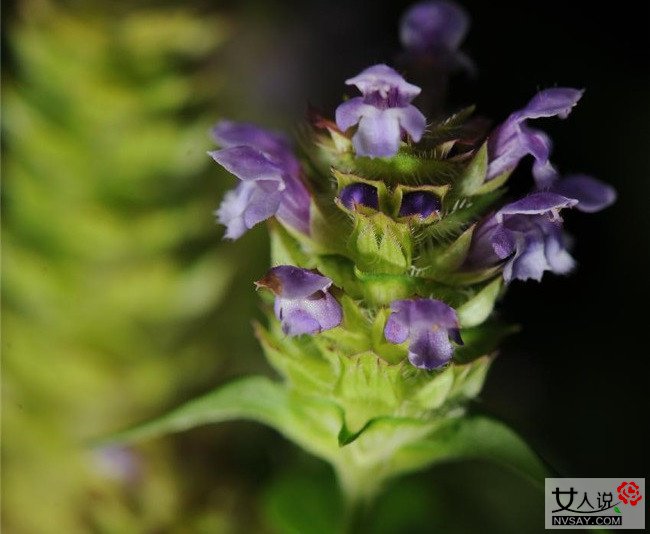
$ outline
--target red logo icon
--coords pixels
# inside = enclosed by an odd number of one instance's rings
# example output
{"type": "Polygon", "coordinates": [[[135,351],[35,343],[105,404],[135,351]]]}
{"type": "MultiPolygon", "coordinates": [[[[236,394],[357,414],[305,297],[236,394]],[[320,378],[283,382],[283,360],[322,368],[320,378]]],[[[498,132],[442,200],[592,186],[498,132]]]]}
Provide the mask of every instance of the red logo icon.
{"type": "Polygon", "coordinates": [[[642,501],[642,496],[639,491],[639,486],[635,482],[631,481],[632,482],[622,482],[617,488],[619,498],[623,503],[628,504],[635,506],[641,499],[642,501]]]}

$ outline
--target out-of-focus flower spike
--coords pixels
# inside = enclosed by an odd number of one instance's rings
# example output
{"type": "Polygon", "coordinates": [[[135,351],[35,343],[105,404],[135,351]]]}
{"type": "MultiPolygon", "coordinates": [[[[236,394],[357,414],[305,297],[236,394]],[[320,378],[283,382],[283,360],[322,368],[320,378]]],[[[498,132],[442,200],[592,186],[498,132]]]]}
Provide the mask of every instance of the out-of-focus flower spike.
{"type": "Polygon", "coordinates": [[[475,66],[469,57],[458,49],[466,36],[470,23],[469,15],[459,4],[446,0],[427,0],[414,5],[405,12],[400,22],[399,29],[399,36],[402,45],[411,58],[418,60],[422,60],[447,70],[452,70],[460,67],[470,72],[475,71],[475,66]]]}
{"type": "Polygon", "coordinates": [[[399,34],[402,45],[408,50],[416,52],[434,51],[444,49],[453,50],[458,48],[466,36],[469,26],[469,18],[465,10],[455,2],[445,0],[422,1],[409,8],[404,14],[400,23],[399,34]]]}

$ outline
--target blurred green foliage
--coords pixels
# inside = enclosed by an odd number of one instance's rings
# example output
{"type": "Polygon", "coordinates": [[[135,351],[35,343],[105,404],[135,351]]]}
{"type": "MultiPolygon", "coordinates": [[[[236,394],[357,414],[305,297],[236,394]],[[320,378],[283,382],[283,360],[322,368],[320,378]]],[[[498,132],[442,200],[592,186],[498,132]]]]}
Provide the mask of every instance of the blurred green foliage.
{"type": "MultiPolygon", "coordinates": [[[[244,248],[222,244],[211,215],[220,195],[232,182],[209,165],[209,126],[224,109],[214,109],[222,79],[208,60],[229,35],[225,18],[178,8],[129,9],[122,14],[107,3],[72,9],[42,0],[17,4],[17,19],[8,35],[12,68],[4,77],[2,315],[3,390],[3,528],[12,533],[147,532],[184,525],[182,488],[192,473],[182,473],[174,463],[174,451],[169,442],[158,442],[137,451],[94,452],[85,441],[149,416],[214,383],[217,376],[235,372],[226,358],[237,345],[252,360],[257,352],[246,320],[232,333],[215,327],[226,314],[240,325],[241,311],[254,306],[248,266],[237,266],[243,253],[250,261],[266,253],[254,236],[244,248]],[[238,297],[245,285],[251,297],[238,297]],[[233,279],[237,271],[244,273],[242,282],[233,279]],[[229,298],[229,309],[219,308],[229,298]]],[[[229,531],[229,516],[214,508],[191,519],[211,532],[229,531]]]]}

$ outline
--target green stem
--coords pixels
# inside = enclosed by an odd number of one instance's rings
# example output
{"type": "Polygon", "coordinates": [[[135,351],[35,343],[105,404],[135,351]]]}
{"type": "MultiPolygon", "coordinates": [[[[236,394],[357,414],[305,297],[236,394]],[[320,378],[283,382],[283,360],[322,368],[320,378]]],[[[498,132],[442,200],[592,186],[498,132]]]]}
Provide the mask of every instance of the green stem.
{"type": "Polygon", "coordinates": [[[368,513],[376,496],[381,488],[383,477],[379,476],[376,469],[362,468],[352,462],[342,462],[335,468],[338,480],[345,499],[346,526],[345,530],[346,534],[358,533],[364,530],[368,513]]]}
{"type": "Polygon", "coordinates": [[[369,505],[364,503],[360,503],[348,503],[346,510],[344,529],[344,534],[358,534],[361,532],[367,531],[367,523],[366,519],[369,511],[369,505]]]}

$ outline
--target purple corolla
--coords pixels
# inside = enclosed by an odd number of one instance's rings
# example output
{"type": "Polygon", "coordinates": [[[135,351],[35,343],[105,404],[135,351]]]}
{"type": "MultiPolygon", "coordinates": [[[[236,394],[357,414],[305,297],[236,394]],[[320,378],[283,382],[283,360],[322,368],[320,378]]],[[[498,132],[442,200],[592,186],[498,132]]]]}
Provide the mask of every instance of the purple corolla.
{"type": "Polygon", "coordinates": [[[543,132],[529,127],[526,121],[530,119],[556,116],[563,119],[569,115],[572,109],[582,97],[583,90],[568,88],[552,88],[538,92],[525,107],[511,114],[490,136],[488,140],[489,165],[487,179],[491,179],[505,172],[512,171],[525,155],[532,155],[535,160],[533,167],[533,174],[539,187],[544,187],[557,178],[558,174],[554,166],[550,163],[549,158],[552,145],[550,138],[543,132]]]}
{"type": "Polygon", "coordinates": [[[282,330],[289,336],[293,336],[301,334],[314,334],[337,327],[342,322],[342,310],[340,304],[331,294],[329,290],[332,284],[332,280],[309,270],[287,265],[282,265],[270,269],[263,279],[256,282],[256,286],[270,289],[275,295],[275,302],[274,309],[276,317],[281,321],[282,330]]]}
{"type": "Polygon", "coordinates": [[[554,116],[565,119],[583,95],[583,90],[568,88],[552,88],[538,92],[524,108],[513,113],[488,138],[489,165],[487,175],[487,181],[505,172],[511,172],[525,156],[532,155],[534,159],[532,171],[538,191],[548,191],[578,200],[576,207],[580,211],[591,212],[599,211],[612,204],[616,198],[616,192],[612,187],[594,178],[584,175],[574,175],[562,178],[549,159],[552,146],[551,140],[544,132],[528,127],[526,120],[554,116]]]}
{"type": "Polygon", "coordinates": [[[614,203],[617,197],[616,190],[611,186],[592,177],[580,174],[581,175],[572,175],[556,180],[549,185],[548,190],[555,193],[577,200],[576,209],[589,213],[593,213],[601,210],[609,206],[614,203]]]}
{"type": "Polygon", "coordinates": [[[503,277],[506,282],[516,279],[523,280],[532,279],[540,281],[545,270],[564,275],[573,269],[575,262],[568,252],[559,213],[561,209],[575,207],[578,201],[552,192],[537,192],[505,206],[482,223],[475,232],[468,260],[468,266],[472,268],[484,268],[503,262],[503,277]]]}
{"type": "Polygon", "coordinates": [[[346,81],[346,85],[355,85],[363,95],[352,98],[340,104],[336,110],[336,125],[344,131],[358,124],[358,128],[351,140],[357,155],[373,157],[387,157],[395,155],[398,151],[403,130],[417,143],[421,138],[426,127],[426,117],[410,102],[421,92],[420,88],[407,82],[396,71],[384,64],[378,64],[366,69],[358,75],[346,81]]]}
{"type": "Polygon", "coordinates": [[[236,239],[256,224],[276,215],[286,224],[305,234],[309,234],[310,210],[310,195],[301,180],[300,164],[291,151],[288,141],[281,135],[261,129],[251,124],[222,121],[215,126],[212,132],[217,143],[224,148],[208,153],[214,160],[242,181],[237,187],[226,194],[216,214],[219,222],[227,227],[225,238],[236,239]]]}
{"type": "Polygon", "coordinates": [[[455,310],[440,300],[424,298],[413,298],[415,299],[397,300],[391,303],[391,313],[385,326],[384,333],[386,339],[391,343],[399,344],[409,340],[408,357],[409,361],[416,367],[429,370],[440,367],[450,360],[454,351],[453,341],[458,344],[462,344],[459,329],[459,323],[455,310]]]}

